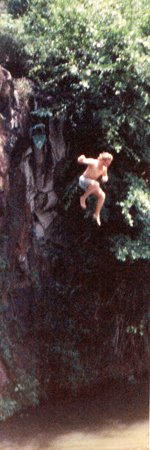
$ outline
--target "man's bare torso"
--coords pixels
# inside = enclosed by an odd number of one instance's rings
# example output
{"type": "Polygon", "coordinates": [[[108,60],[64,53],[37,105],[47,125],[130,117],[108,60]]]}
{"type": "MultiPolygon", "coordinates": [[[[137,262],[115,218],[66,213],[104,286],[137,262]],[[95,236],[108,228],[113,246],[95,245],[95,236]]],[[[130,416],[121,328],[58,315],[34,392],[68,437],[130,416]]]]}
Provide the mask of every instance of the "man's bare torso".
{"type": "Polygon", "coordinates": [[[89,178],[96,180],[101,176],[103,175],[103,166],[101,161],[96,161],[92,164],[88,165],[87,169],[83,172],[84,177],[89,178]]]}

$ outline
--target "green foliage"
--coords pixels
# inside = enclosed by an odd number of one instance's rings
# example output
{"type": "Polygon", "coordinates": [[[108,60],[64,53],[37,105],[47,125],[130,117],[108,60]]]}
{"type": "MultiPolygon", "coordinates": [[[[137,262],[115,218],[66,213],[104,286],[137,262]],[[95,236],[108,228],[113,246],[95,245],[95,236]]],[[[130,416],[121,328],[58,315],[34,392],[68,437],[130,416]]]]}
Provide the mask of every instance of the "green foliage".
{"type": "Polygon", "coordinates": [[[15,80],[15,88],[17,91],[19,97],[19,101],[23,103],[27,102],[30,96],[33,95],[33,90],[30,81],[24,77],[22,77],[20,78],[15,80]]]}
{"type": "Polygon", "coordinates": [[[24,42],[22,34],[23,32],[23,26],[22,21],[18,19],[17,21],[13,20],[8,14],[3,14],[0,18],[0,64],[7,68],[7,69],[11,71],[12,76],[18,77],[24,75],[27,70],[27,60],[24,47],[24,42]]]}
{"type": "MultiPolygon", "coordinates": [[[[26,49],[30,63],[30,76],[39,83],[45,93],[49,94],[55,99],[48,113],[57,115],[62,112],[68,116],[74,130],[80,129],[80,134],[84,133],[84,127],[86,122],[86,135],[82,145],[87,146],[87,141],[91,142],[95,152],[99,149],[107,149],[117,156],[114,171],[117,179],[112,177],[112,203],[120,204],[120,230],[110,237],[113,243],[111,247],[119,259],[149,257],[149,253],[146,249],[145,231],[148,220],[148,199],[142,179],[149,159],[148,155],[150,130],[149,121],[149,52],[150,44],[147,25],[149,14],[146,0],[137,0],[133,2],[93,1],[95,2],[75,0],[72,6],[68,0],[55,1],[41,0],[31,0],[28,13],[24,19],[24,25],[26,49]],[[133,226],[140,229],[136,239],[131,237],[133,226]],[[125,235],[119,233],[124,225],[124,218],[128,226],[125,235]],[[135,210],[137,215],[133,222],[131,210],[135,210]],[[130,181],[126,179],[126,173],[130,170],[130,181]],[[120,193],[120,183],[125,191],[120,193]],[[142,257],[142,245],[144,250],[142,257]],[[139,183],[139,187],[134,186],[139,183]]],[[[65,209],[69,208],[75,193],[72,183],[66,189],[64,197],[65,209]]]]}
{"type": "Polygon", "coordinates": [[[27,406],[31,405],[35,406],[39,403],[38,392],[39,384],[37,379],[36,379],[34,373],[33,375],[29,374],[24,371],[23,370],[21,374],[19,374],[18,381],[15,386],[14,391],[18,403],[19,403],[23,406],[27,406]]]}
{"type": "Polygon", "coordinates": [[[7,397],[3,397],[1,398],[0,399],[0,421],[1,421],[5,420],[13,415],[18,409],[16,400],[12,400],[11,398],[7,397]]]}
{"type": "MultiPolygon", "coordinates": [[[[22,408],[38,404],[39,394],[39,384],[34,372],[34,366],[35,362],[33,357],[33,364],[30,372],[23,368],[22,369],[16,364],[16,360],[20,352],[20,359],[21,357],[21,346],[19,347],[20,342],[23,346],[24,327],[22,322],[15,312],[12,295],[12,287],[15,281],[16,273],[13,266],[10,268],[9,256],[6,257],[6,243],[8,236],[2,235],[0,242],[1,251],[0,262],[0,361],[1,361],[7,376],[7,382],[3,389],[3,395],[0,401],[0,421],[6,419],[11,416],[22,408]]],[[[34,288],[39,288],[37,277],[39,273],[33,272],[34,288]]]]}
{"type": "MultiPolygon", "coordinates": [[[[79,352],[77,349],[73,349],[72,345],[65,343],[58,342],[58,344],[51,348],[51,358],[55,357],[60,363],[60,367],[59,374],[57,374],[57,383],[59,383],[60,388],[64,389],[68,389],[75,393],[78,388],[79,382],[79,379],[84,385],[90,383],[90,375],[92,379],[91,373],[86,373],[86,371],[79,352]]],[[[56,373],[54,375],[56,378],[56,373]]],[[[93,372],[93,377],[95,375],[93,372]]]]}
{"type": "Polygon", "coordinates": [[[31,0],[8,0],[7,5],[7,9],[10,14],[12,14],[13,17],[22,16],[27,10],[29,5],[29,1],[31,0]]]}
{"type": "Polygon", "coordinates": [[[137,259],[143,259],[147,260],[150,258],[149,243],[149,238],[148,236],[143,237],[142,240],[136,240],[136,241],[130,238],[130,236],[118,235],[116,239],[115,238],[113,239],[114,245],[112,248],[116,255],[117,259],[121,260],[122,261],[126,261],[126,259],[131,259],[129,260],[133,261],[137,259]]]}
{"type": "Polygon", "coordinates": [[[1,255],[0,257],[0,272],[3,272],[7,267],[7,262],[1,255]]]}
{"type": "Polygon", "coordinates": [[[11,396],[7,394],[3,395],[4,396],[0,398],[0,421],[6,420],[10,417],[15,413],[21,410],[21,408],[25,408],[31,405],[36,406],[37,406],[39,401],[38,396],[38,392],[39,384],[35,377],[27,373],[22,371],[22,373],[20,373],[18,379],[18,383],[16,380],[16,384],[14,388],[11,387],[10,392],[11,390],[11,396]]]}
{"type": "Polygon", "coordinates": [[[142,321],[137,325],[139,326],[132,325],[128,326],[127,329],[127,333],[130,334],[136,335],[138,332],[140,336],[143,336],[144,334],[145,322],[144,320],[140,320],[142,321]]]}
{"type": "Polygon", "coordinates": [[[37,150],[41,150],[46,141],[45,127],[44,124],[40,123],[32,127],[31,132],[32,138],[34,145],[37,150]]]}
{"type": "Polygon", "coordinates": [[[67,185],[67,187],[64,194],[63,198],[64,208],[67,211],[68,210],[71,204],[75,194],[77,193],[78,189],[78,179],[75,179],[71,184],[67,185]]]}
{"type": "MultiPolygon", "coordinates": [[[[5,363],[8,370],[8,374],[7,372],[9,382],[7,384],[4,391],[3,396],[0,400],[0,420],[4,420],[11,416],[22,408],[25,408],[32,405],[37,405],[39,401],[39,385],[38,381],[35,376],[34,371],[30,373],[25,370],[27,369],[21,369],[16,366],[16,362],[14,357],[16,350],[16,339],[18,331],[18,337],[17,342],[22,339],[22,335],[21,331],[22,325],[17,317],[15,322],[11,317],[8,322],[7,315],[8,308],[6,311],[4,308],[0,312],[0,358],[5,363]],[[13,327],[13,335],[11,335],[11,324],[13,327]],[[16,333],[16,326],[17,324],[17,331],[16,333]]],[[[34,361],[33,366],[34,368],[34,361]]]]}
{"type": "Polygon", "coordinates": [[[150,190],[148,184],[144,180],[140,180],[137,176],[134,176],[128,173],[127,178],[128,186],[128,190],[127,195],[125,199],[119,203],[122,209],[122,214],[127,224],[135,229],[135,233],[132,239],[129,235],[118,235],[114,241],[115,243],[115,247],[116,255],[120,260],[125,261],[127,257],[132,260],[139,259],[150,259],[149,236],[150,238],[150,190]]]}
{"type": "Polygon", "coordinates": [[[40,289],[41,285],[40,275],[39,271],[35,269],[34,271],[33,269],[31,276],[33,285],[35,289],[40,289]]]}

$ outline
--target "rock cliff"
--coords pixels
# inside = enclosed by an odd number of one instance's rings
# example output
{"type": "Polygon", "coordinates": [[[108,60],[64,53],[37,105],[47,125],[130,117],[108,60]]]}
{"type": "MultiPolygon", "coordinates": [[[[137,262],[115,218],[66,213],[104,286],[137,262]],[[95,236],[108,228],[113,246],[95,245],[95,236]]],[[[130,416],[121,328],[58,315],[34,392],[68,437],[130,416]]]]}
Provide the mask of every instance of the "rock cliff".
{"type": "MultiPolygon", "coordinates": [[[[65,121],[64,117],[54,118],[46,111],[43,120],[40,116],[33,84],[25,79],[13,80],[11,74],[0,65],[0,207],[1,251],[0,269],[1,273],[0,285],[2,296],[0,316],[1,325],[0,354],[0,396],[4,392],[7,386],[12,389],[24,378],[29,378],[31,384],[31,372],[37,373],[37,380],[40,372],[39,351],[37,339],[33,332],[34,324],[39,318],[42,313],[41,301],[42,291],[41,285],[43,277],[48,277],[50,272],[50,262],[46,255],[46,243],[55,237],[55,242],[61,244],[60,231],[56,231],[61,222],[57,209],[58,203],[58,197],[55,191],[54,179],[57,168],[64,165],[67,150],[63,133],[65,121]]],[[[28,391],[31,396],[32,386],[28,391]]]]}

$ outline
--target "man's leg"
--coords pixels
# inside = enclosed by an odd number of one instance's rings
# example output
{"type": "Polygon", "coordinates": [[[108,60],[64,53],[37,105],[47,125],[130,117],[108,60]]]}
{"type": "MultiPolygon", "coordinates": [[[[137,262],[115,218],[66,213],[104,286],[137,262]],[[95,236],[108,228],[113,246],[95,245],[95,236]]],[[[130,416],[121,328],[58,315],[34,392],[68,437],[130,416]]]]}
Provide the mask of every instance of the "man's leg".
{"type": "Polygon", "coordinates": [[[101,225],[100,214],[102,208],[105,200],[105,194],[99,186],[99,189],[93,193],[97,196],[97,199],[98,197],[96,209],[94,215],[93,213],[94,220],[95,218],[99,226],[101,225]]]}
{"type": "Polygon", "coordinates": [[[98,195],[94,192],[96,191],[97,193],[99,188],[99,183],[97,181],[93,180],[91,180],[91,182],[88,187],[86,191],[80,198],[80,204],[83,209],[86,209],[86,205],[85,200],[87,199],[89,195],[93,194],[98,195]]]}

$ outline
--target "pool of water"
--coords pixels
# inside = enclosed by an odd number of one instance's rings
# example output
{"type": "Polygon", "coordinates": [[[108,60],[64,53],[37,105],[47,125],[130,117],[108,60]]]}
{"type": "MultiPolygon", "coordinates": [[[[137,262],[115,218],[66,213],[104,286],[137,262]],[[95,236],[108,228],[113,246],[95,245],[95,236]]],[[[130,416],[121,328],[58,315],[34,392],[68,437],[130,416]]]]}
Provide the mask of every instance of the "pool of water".
{"type": "Polygon", "coordinates": [[[15,417],[0,425],[0,450],[148,450],[148,388],[145,384],[141,386],[129,387],[125,385],[121,387],[116,385],[103,389],[98,394],[90,395],[83,395],[76,399],[70,398],[57,398],[57,400],[53,397],[49,403],[41,406],[40,408],[31,410],[22,417],[15,417]]]}

